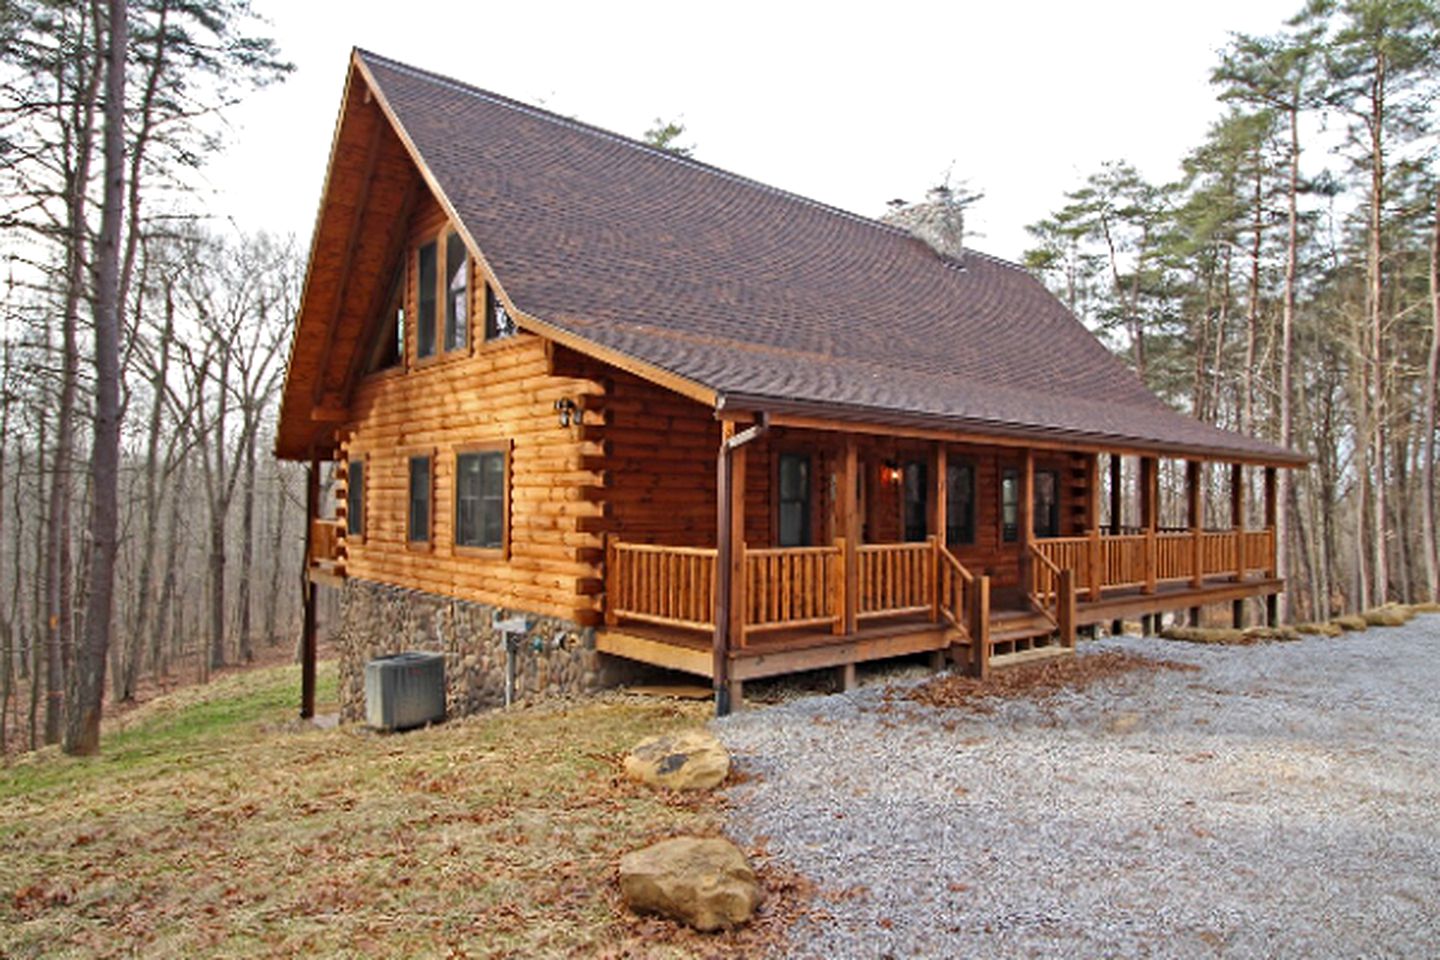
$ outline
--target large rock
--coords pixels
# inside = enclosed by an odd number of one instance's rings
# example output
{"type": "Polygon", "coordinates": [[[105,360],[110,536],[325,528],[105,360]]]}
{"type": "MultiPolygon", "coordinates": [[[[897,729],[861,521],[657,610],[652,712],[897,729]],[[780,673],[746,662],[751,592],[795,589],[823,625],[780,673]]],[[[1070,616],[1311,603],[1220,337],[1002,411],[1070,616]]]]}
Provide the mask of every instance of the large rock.
{"type": "Polygon", "coordinates": [[[754,872],[743,853],[726,839],[682,837],[664,841],[624,855],[620,861],[619,876],[622,895],[629,909],[642,913],[655,913],[706,932],[736,927],[748,921],[761,900],[761,892],[754,872]]]}
{"type": "Polygon", "coordinates": [[[636,745],[624,761],[625,773],[633,779],[655,786],[679,790],[711,789],[722,782],[729,773],[729,755],[721,743],[712,735],[702,730],[693,730],[647,738],[636,745]]]}

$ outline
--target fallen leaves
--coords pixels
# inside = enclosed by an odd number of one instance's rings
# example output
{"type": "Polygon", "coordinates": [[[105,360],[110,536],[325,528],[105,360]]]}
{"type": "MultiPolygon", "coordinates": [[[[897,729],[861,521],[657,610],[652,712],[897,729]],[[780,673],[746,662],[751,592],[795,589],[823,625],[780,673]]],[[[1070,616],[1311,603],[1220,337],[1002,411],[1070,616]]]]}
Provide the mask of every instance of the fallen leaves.
{"type": "Polygon", "coordinates": [[[1194,671],[1199,669],[1193,665],[1117,651],[1103,651],[1098,653],[1079,655],[1011,667],[996,671],[986,680],[956,675],[947,675],[934,678],[904,692],[905,698],[928,706],[946,708],[969,708],[982,713],[994,709],[986,700],[1012,698],[1044,699],[1066,690],[1082,690],[1096,683],[1129,673],[1161,670],[1194,671]]]}

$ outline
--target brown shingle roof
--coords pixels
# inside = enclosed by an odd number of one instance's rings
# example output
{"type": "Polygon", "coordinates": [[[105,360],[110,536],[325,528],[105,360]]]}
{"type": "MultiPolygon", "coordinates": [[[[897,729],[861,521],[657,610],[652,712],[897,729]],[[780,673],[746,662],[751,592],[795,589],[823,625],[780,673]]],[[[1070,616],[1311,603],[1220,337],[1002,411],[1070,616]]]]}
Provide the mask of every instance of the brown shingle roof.
{"type": "Polygon", "coordinates": [[[1212,455],[1274,460],[1301,459],[1270,444],[1206,425],[1166,407],[1035,279],[1013,264],[975,253],[956,264],[899,230],[370,53],[357,53],[380,93],[518,310],[576,336],[715,390],[720,405],[756,410],[779,404],[809,406],[839,417],[1082,438],[1212,455]]]}

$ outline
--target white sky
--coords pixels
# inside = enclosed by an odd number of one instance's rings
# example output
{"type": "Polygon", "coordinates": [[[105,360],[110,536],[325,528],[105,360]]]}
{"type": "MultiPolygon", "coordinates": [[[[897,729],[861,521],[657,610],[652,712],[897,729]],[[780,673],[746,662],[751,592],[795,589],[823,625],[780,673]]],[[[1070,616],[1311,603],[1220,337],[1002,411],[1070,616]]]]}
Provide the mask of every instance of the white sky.
{"type": "Polygon", "coordinates": [[[294,233],[303,247],[309,243],[350,48],[355,45],[635,137],[659,118],[683,120],[697,159],[867,216],[880,216],[891,197],[916,201],[949,170],[986,196],[972,209],[968,224],[973,247],[1016,260],[1028,244],[1024,227],[1059,207],[1063,194],[1107,159],[1128,159],[1154,180],[1170,179],[1219,111],[1206,78],[1230,32],[1273,33],[1300,5],[1299,0],[1111,0],[1104,2],[808,4],[770,3],[434,3],[394,0],[253,0],[296,70],[285,83],[252,96],[231,114],[230,148],[207,168],[217,210],[245,228],[294,233]]]}

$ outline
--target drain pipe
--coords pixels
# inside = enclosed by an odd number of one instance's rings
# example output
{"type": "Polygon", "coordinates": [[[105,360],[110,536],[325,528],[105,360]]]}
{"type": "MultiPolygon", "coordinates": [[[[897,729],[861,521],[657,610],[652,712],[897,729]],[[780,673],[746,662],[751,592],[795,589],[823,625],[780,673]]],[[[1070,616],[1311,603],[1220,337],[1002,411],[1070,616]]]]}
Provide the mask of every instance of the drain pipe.
{"type": "Polygon", "coordinates": [[[765,435],[770,428],[769,413],[759,412],[753,425],[721,441],[717,463],[717,583],[712,675],[716,716],[727,716],[732,710],[729,680],[729,639],[732,603],[731,561],[734,554],[731,501],[734,482],[734,452],[765,435]]]}

